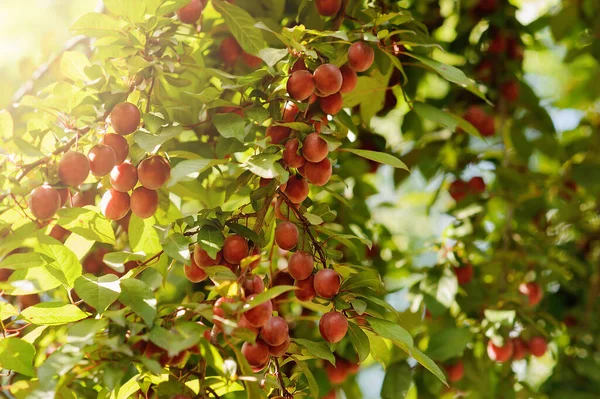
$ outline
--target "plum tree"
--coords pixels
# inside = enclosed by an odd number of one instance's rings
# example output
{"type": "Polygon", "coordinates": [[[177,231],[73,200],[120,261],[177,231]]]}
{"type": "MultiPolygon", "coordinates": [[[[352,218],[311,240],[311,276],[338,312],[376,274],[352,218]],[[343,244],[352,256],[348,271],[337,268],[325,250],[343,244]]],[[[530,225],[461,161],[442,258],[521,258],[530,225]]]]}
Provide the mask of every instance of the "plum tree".
{"type": "Polygon", "coordinates": [[[198,265],[201,267],[213,266],[217,265],[221,261],[222,255],[221,251],[217,252],[216,256],[213,258],[199,245],[195,245],[193,252],[193,256],[196,263],[198,265]]]}
{"type": "Polygon", "coordinates": [[[53,217],[60,208],[61,199],[59,193],[54,187],[45,184],[35,188],[30,195],[29,206],[32,213],[38,220],[47,220],[53,217]]]}
{"type": "Polygon", "coordinates": [[[141,185],[151,190],[158,190],[170,179],[171,168],[169,163],[163,156],[153,155],[141,161],[138,167],[138,179],[141,185]]]}
{"type": "Polygon", "coordinates": [[[343,76],[338,67],[332,64],[323,64],[316,68],[313,74],[315,86],[316,94],[321,97],[329,96],[339,92],[342,86],[343,80],[343,76]]]}
{"type": "Polygon", "coordinates": [[[343,106],[343,100],[342,96],[339,91],[334,94],[320,98],[319,103],[321,110],[326,114],[332,115],[336,115],[342,110],[343,106]]]}
{"type": "Polygon", "coordinates": [[[184,265],[184,273],[186,277],[190,282],[194,283],[198,283],[204,281],[208,276],[205,271],[196,264],[193,257],[191,257],[189,265],[184,265]]]}
{"type": "Polygon", "coordinates": [[[289,327],[286,321],[282,317],[274,316],[270,317],[262,327],[260,333],[260,338],[266,343],[271,346],[277,346],[282,345],[285,341],[289,339],[289,327]]]}
{"type": "Polygon", "coordinates": [[[330,299],[334,297],[339,291],[341,284],[341,279],[339,274],[335,270],[329,269],[323,269],[316,273],[314,280],[314,286],[316,294],[322,298],[330,299]]]}
{"type": "Polygon", "coordinates": [[[469,283],[470,283],[473,278],[473,268],[471,264],[466,264],[466,265],[459,267],[453,267],[453,270],[456,275],[458,283],[461,285],[465,285],[469,283]]]}
{"type": "MultiPolygon", "coordinates": [[[[246,311],[244,314],[247,320],[252,326],[257,327],[263,327],[268,321],[272,317],[273,309],[273,305],[271,301],[266,301],[246,311]]],[[[247,301],[250,302],[255,298],[255,294],[248,297],[247,301]]]]}
{"type": "Polygon", "coordinates": [[[347,64],[346,64],[339,68],[342,75],[342,85],[340,89],[340,93],[349,93],[353,91],[357,85],[358,79],[357,73],[347,64]]]}
{"type": "Polygon", "coordinates": [[[293,203],[298,204],[302,203],[308,196],[309,192],[309,188],[308,183],[301,175],[290,176],[285,190],[285,194],[293,203]]]}
{"type": "Polygon", "coordinates": [[[291,130],[290,128],[283,126],[277,126],[272,125],[267,128],[266,136],[271,138],[271,142],[274,144],[279,144],[283,141],[289,137],[291,130]]]}
{"type": "Polygon", "coordinates": [[[313,79],[313,75],[309,71],[303,70],[298,70],[300,71],[293,72],[290,76],[287,83],[287,91],[290,96],[294,99],[298,101],[303,101],[309,98],[313,93],[315,89],[315,83],[313,79]]]}
{"type": "Polygon", "coordinates": [[[112,189],[107,190],[102,197],[100,204],[100,208],[102,212],[105,217],[111,220],[119,220],[123,218],[129,212],[130,208],[130,198],[129,194],[121,192],[111,188],[112,189]]]}
{"type": "Polygon", "coordinates": [[[58,174],[62,183],[68,186],[76,187],[82,184],[87,178],[90,172],[90,162],[84,154],[74,151],[68,151],[61,158],[58,165],[58,174]]]}
{"type": "Polygon", "coordinates": [[[91,173],[95,176],[101,177],[109,174],[116,164],[116,155],[114,150],[110,147],[102,144],[99,144],[92,147],[88,154],[88,157],[90,165],[90,169],[91,173]]]}
{"type": "Polygon", "coordinates": [[[534,356],[536,357],[540,357],[544,355],[546,353],[547,349],[547,342],[543,337],[539,336],[535,336],[529,340],[528,345],[529,352],[534,356]]]}
{"type": "Polygon", "coordinates": [[[341,312],[332,311],[331,312],[324,314],[321,318],[319,322],[319,330],[322,337],[327,341],[331,343],[336,343],[340,341],[345,337],[348,330],[348,322],[346,318],[341,312]]]}
{"type": "Polygon", "coordinates": [[[512,340],[513,348],[513,352],[512,359],[517,361],[520,360],[524,359],[528,354],[529,350],[526,343],[525,344],[521,338],[515,338],[513,339],[512,340]]]}
{"type": "Polygon", "coordinates": [[[315,0],[315,3],[318,13],[323,16],[333,16],[337,14],[341,8],[342,0],[315,0]]]}
{"type": "Polygon", "coordinates": [[[332,165],[329,159],[327,157],[321,161],[316,163],[310,162],[305,163],[305,171],[306,177],[311,184],[315,186],[323,186],[328,183],[331,177],[333,172],[332,165]]]}
{"type": "Polygon", "coordinates": [[[132,190],[136,185],[138,181],[137,168],[128,162],[125,162],[115,166],[110,173],[110,181],[112,188],[118,191],[123,192],[127,192],[132,190]]]}
{"type": "Polygon", "coordinates": [[[294,138],[289,140],[285,144],[284,149],[282,154],[282,158],[286,165],[292,168],[298,168],[304,165],[306,160],[303,156],[298,154],[299,144],[300,144],[298,138],[294,138]]]}
{"type": "Polygon", "coordinates": [[[305,159],[310,162],[320,162],[328,156],[329,152],[328,146],[326,141],[321,137],[319,133],[314,132],[308,135],[304,140],[302,150],[302,154],[305,159]]]}
{"type": "Polygon", "coordinates": [[[280,357],[284,355],[287,351],[291,342],[289,335],[288,335],[286,339],[282,344],[273,346],[269,345],[269,351],[271,356],[276,357],[280,357]]]}
{"type": "Polygon", "coordinates": [[[258,338],[254,344],[246,342],[242,345],[241,351],[250,365],[256,367],[264,365],[268,360],[270,355],[269,352],[269,347],[266,343],[259,339],[258,338]]]}
{"type": "Polygon", "coordinates": [[[265,287],[263,280],[257,275],[252,275],[245,278],[243,283],[243,287],[246,295],[259,294],[264,291],[265,287]]]}
{"type": "Polygon", "coordinates": [[[464,375],[464,363],[459,360],[452,364],[448,364],[444,366],[446,373],[448,377],[448,381],[453,382],[457,382],[463,379],[464,375]]]}
{"type": "Polygon", "coordinates": [[[289,250],[293,248],[297,245],[299,236],[298,227],[297,229],[296,225],[288,221],[284,221],[279,223],[275,230],[275,241],[280,248],[284,250],[289,250]]]}
{"type": "Polygon", "coordinates": [[[100,144],[108,146],[114,150],[116,158],[116,165],[123,163],[126,159],[129,153],[129,145],[126,139],[122,136],[118,134],[106,133],[100,140],[100,144]]]}
{"type": "Polygon", "coordinates": [[[110,114],[111,125],[115,131],[117,133],[121,135],[128,135],[136,131],[141,121],[141,114],[138,108],[134,104],[127,102],[123,102],[114,106],[110,114]]]}
{"type": "Polygon", "coordinates": [[[235,63],[240,56],[241,56],[242,50],[235,38],[231,36],[228,36],[223,39],[219,48],[219,54],[221,58],[225,64],[231,64],[235,63]]]}
{"type": "Polygon", "coordinates": [[[541,288],[537,283],[533,282],[528,282],[526,283],[521,283],[519,286],[519,292],[527,297],[529,306],[536,306],[542,300],[543,296],[543,292],[541,288]]]}
{"type": "Polygon", "coordinates": [[[137,187],[132,193],[130,198],[130,202],[131,212],[138,217],[143,219],[148,218],[154,215],[158,209],[159,203],[159,197],[157,192],[153,190],[150,190],[144,187],[137,187]]]}
{"type": "Polygon", "coordinates": [[[503,346],[497,346],[491,339],[487,345],[487,353],[490,359],[499,363],[504,363],[510,360],[512,356],[513,352],[513,343],[509,340],[505,340],[503,346]]]}
{"type": "Polygon", "coordinates": [[[296,280],[305,280],[312,274],[314,266],[314,260],[312,255],[306,252],[302,251],[296,251],[290,258],[288,265],[289,274],[296,280]]]}
{"type": "Polygon", "coordinates": [[[312,301],[316,297],[316,293],[314,287],[314,275],[310,275],[309,277],[303,280],[296,280],[293,285],[298,288],[294,293],[297,299],[301,301],[312,301]]]}
{"type": "Polygon", "coordinates": [[[249,255],[249,248],[248,241],[244,238],[238,235],[233,234],[228,236],[225,240],[223,246],[223,258],[228,262],[232,264],[238,264],[245,258],[249,255]]]}
{"type": "Polygon", "coordinates": [[[374,51],[369,45],[364,42],[360,41],[361,42],[356,42],[351,45],[348,51],[348,65],[355,71],[359,72],[363,72],[369,69],[372,65],[374,61],[375,56],[374,51]]]}
{"type": "Polygon", "coordinates": [[[187,4],[176,11],[177,16],[180,21],[187,24],[195,24],[198,20],[202,14],[204,6],[201,0],[190,0],[187,4]]]}

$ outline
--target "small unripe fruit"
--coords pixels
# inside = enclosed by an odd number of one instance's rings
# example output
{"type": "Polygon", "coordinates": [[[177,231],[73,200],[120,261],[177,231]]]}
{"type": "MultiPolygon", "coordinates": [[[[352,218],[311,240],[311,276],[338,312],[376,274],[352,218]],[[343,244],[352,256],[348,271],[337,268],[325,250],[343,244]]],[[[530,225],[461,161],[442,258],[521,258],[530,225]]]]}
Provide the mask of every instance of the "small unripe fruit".
{"type": "Polygon", "coordinates": [[[280,357],[284,355],[289,347],[290,343],[290,339],[289,334],[285,341],[281,344],[276,346],[269,346],[270,355],[276,357],[280,357]]]}
{"type": "Polygon", "coordinates": [[[348,93],[352,91],[356,87],[357,83],[357,78],[358,80],[357,74],[348,64],[341,66],[340,71],[342,74],[343,81],[340,90],[341,93],[348,93]]]}
{"type": "Polygon", "coordinates": [[[250,275],[245,278],[243,285],[244,291],[247,296],[255,294],[259,294],[264,291],[265,287],[263,280],[257,275],[250,275]]]}
{"type": "Polygon", "coordinates": [[[116,164],[118,165],[124,162],[128,155],[129,151],[129,145],[126,139],[122,136],[117,134],[110,133],[106,134],[101,138],[100,143],[101,144],[111,147],[115,153],[116,157],[116,164]]]}
{"type": "Polygon", "coordinates": [[[293,204],[300,204],[307,198],[309,193],[309,189],[307,181],[300,176],[297,175],[289,177],[285,191],[285,194],[293,204]]]}
{"type": "Polygon", "coordinates": [[[234,37],[230,36],[223,39],[219,48],[219,54],[222,60],[227,64],[233,64],[238,58],[242,54],[242,49],[234,37]]]}
{"type": "Polygon", "coordinates": [[[282,318],[278,316],[270,317],[267,322],[263,326],[260,333],[261,339],[266,343],[271,346],[277,346],[283,344],[289,337],[289,328],[287,322],[282,318]]]}
{"type": "Polygon", "coordinates": [[[144,187],[138,187],[132,192],[130,202],[131,210],[133,214],[142,219],[148,218],[154,215],[158,208],[159,204],[159,198],[158,193],[154,190],[150,190],[144,187]]]}
{"type": "Polygon", "coordinates": [[[250,365],[256,367],[264,365],[268,360],[270,355],[268,345],[264,342],[259,339],[253,344],[246,341],[243,345],[241,351],[250,365]]]}
{"type": "Polygon", "coordinates": [[[342,313],[334,311],[324,314],[321,318],[319,324],[319,330],[322,337],[327,341],[331,343],[336,343],[342,340],[345,336],[347,332],[348,328],[348,322],[346,318],[342,313]]]}
{"type": "Polygon", "coordinates": [[[286,165],[292,168],[298,168],[304,165],[306,160],[303,156],[298,154],[299,142],[298,138],[294,138],[287,141],[284,147],[282,155],[283,160],[286,165]]]}
{"type": "Polygon", "coordinates": [[[502,363],[509,361],[513,353],[513,345],[512,341],[508,340],[505,341],[504,346],[497,346],[490,340],[487,346],[487,352],[490,359],[497,362],[502,363]]]}
{"type": "Polygon", "coordinates": [[[464,375],[464,365],[462,361],[459,361],[454,364],[450,365],[445,365],[444,367],[448,376],[448,381],[452,382],[456,382],[461,381],[464,375]]]}
{"type": "Polygon", "coordinates": [[[329,159],[326,158],[321,161],[317,163],[307,162],[304,169],[306,176],[310,183],[316,186],[322,186],[326,184],[330,179],[332,175],[332,165],[329,159]]]}
{"type": "Polygon", "coordinates": [[[341,89],[343,81],[342,73],[338,67],[332,64],[323,64],[316,69],[313,75],[315,83],[317,96],[324,97],[332,95],[336,93],[341,89]]]}
{"type": "Polygon", "coordinates": [[[318,12],[321,16],[333,16],[337,14],[341,8],[342,0],[315,0],[315,4],[318,12]]]}
{"type": "Polygon", "coordinates": [[[453,270],[456,275],[459,285],[465,285],[471,282],[471,281],[473,277],[473,269],[472,265],[468,264],[465,265],[461,267],[453,267],[453,270]]]}
{"type": "Polygon", "coordinates": [[[29,201],[29,206],[32,213],[38,220],[47,220],[53,217],[60,208],[61,199],[59,193],[54,187],[45,184],[32,190],[29,201]]]}
{"type": "Polygon", "coordinates": [[[527,283],[523,283],[519,285],[519,292],[524,295],[528,296],[528,302],[529,306],[535,306],[542,300],[543,296],[543,292],[541,288],[537,283],[533,282],[529,282],[527,283]]]}
{"type": "Polygon", "coordinates": [[[123,135],[127,135],[136,131],[141,121],[141,114],[139,110],[135,105],[128,102],[123,102],[114,106],[110,114],[111,120],[111,124],[116,133],[123,135]]]}
{"type": "Polygon", "coordinates": [[[224,257],[226,261],[232,264],[239,264],[241,260],[248,256],[249,252],[249,247],[248,243],[246,239],[238,235],[233,234],[229,236],[225,239],[222,252],[224,257]]]}
{"type": "Polygon", "coordinates": [[[194,260],[199,267],[206,267],[213,266],[217,265],[221,261],[222,255],[221,251],[219,251],[214,259],[209,256],[207,252],[199,245],[194,246],[193,254],[194,260]]]}
{"type": "Polygon", "coordinates": [[[126,162],[115,166],[110,173],[110,181],[113,188],[118,191],[123,192],[127,192],[133,189],[137,183],[138,179],[137,168],[130,163],[126,162]]]}
{"type": "Polygon", "coordinates": [[[370,68],[374,61],[375,54],[373,49],[369,45],[364,42],[356,42],[351,45],[348,52],[348,63],[351,68],[357,72],[361,72],[365,71],[370,68]]]}
{"type": "Polygon", "coordinates": [[[285,250],[289,250],[296,246],[298,242],[299,233],[296,225],[288,221],[284,221],[277,226],[275,230],[275,241],[280,248],[285,250]]]}
{"type": "Polygon", "coordinates": [[[138,167],[138,178],[141,185],[152,190],[157,190],[163,186],[170,178],[171,168],[169,162],[161,156],[153,155],[141,161],[138,167]]]}
{"type": "Polygon", "coordinates": [[[276,126],[272,125],[267,128],[266,132],[266,136],[271,138],[271,144],[279,144],[287,138],[289,137],[291,130],[290,128],[283,126],[276,126]]]}
{"type": "Polygon", "coordinates": [[[100,207],[103,214],[107,219],[112,220],[117,220],[121,219],[129,212],[130,208],[130,197],[127,193],[123,193],[118,191],[111,188],[105,192],[101,200],[100,207]]]}
{"type": "Polygon", "coordinates": [[[69,151],[62,156],[58,166],[58,174],[62,183],[66,185],[75,187],[80,185],[85,181],[89,174],[90,170],[90,163],[87,157],[81,153],[73,151],[69,151]]]}
{"type": "Polygon", "coordinates": [[[341,284],[341,279],[339,275],[335,270],[331,269],[323,269],[318,272],[315,276],[314,283],[314,287],[317,294],[319,296],[326,299],[330,299],[334,297],[339,291],[341,284]]]}
{"type": "MultiPolygon", "coordinates": [[[[272,316],[273,310],[273,306],[271,301],[269,300],[245,312],[244,315],[247,320],[252,326],[257,327],[263,327],[272,316]]],[[[248,301],[250,301],[256,296],[252,295],[248,297],[248,301]]]]}
{"type": "Polygon", "coordinates": [[[303,143],[302,153],[305,159],[310,162],[319,162],[326,158],[329,153],[327,142],[319,135],[321,134],[315,132],[308,135],[305,139],[303,143]]]}
{"type": "Polygon", "coordinates": [[[533,356],[537,357],[541,357],[542,356],[546,353],[547,349],[547,343],[546,341],[543,337],[537,336],[532,338],[531,339],[528,344],[529,350],[533,356]]]}
{"type": "Polygon", "coordinates": [[[342,96],[339,92],[334,94],[321,98],[319,103],[322,111],[326,114],[332,115],[336,115],[342,110],[343,106],[343,100],[342,96]]]}
{"type": "Polygon", "coordinates": [[[312,74],[309,71],[301,70],[293,73],[288,80],[286,87],[289,95],[294,99],[298,101],[303,101],[310,97],[314,93],[315,85],[312,74]]]}
{"type": "Polygon", "coordinates": [[[184,265],[184,273],[186,277],[190,282],[194,283],[198,283],[205,280],[208,276],[204,270],[197,265],[194,260],[192,256],[190,260],[190,265],[184,265]]]}
{"type": "Polygon", "coordinates": [[[204,7],[201,0],[191,0],[188,4],[179,9],[176,13],[179,20],[184,23],[189,24],[195,24],[200,17],[203,11],[204,7]]]}
{"type": "Polygon", "coordinates": [[[474,177],[469,180],[468,185],[469,191],[473,194],[480,194],[484,193],[486,188],[485,183],[482,177],[474,177]]]}
{"type": "Polygon", "coordinates": [[[307,279],[303,280],[296,280],[294,284],[295,288],[296,287],[300,289],[293,291],[297,299],[304,302],[307,301],[312,301],[316,297],[316,293],[314,287],[314,275],[310,275],[307,279]]]}
{"type": "Polygon", "coordinates": [[[296,280],[304,280],[308,278],[312,273],[314,268],[314,260],[312,255],[306,252],[302,251],[296,251],[291,257],[288,263],[288,270],[291,276],[296,280]]]}
{"type": "Polygon", "coordinates": [[[528,348],[526,344],[519,338],[514,338],[516,339],[512,339],[513,347],[513,357],[512,355],[513,360],[521,360],[523,359],[527,356],[528,352],[528,348]]]}

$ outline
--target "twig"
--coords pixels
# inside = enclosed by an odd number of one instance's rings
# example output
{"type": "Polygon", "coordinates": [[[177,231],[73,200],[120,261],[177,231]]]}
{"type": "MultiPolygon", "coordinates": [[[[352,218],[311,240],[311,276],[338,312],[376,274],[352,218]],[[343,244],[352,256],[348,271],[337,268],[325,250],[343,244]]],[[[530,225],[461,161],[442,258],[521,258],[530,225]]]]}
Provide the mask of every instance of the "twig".
{"type": "Polygon", "coordinates": [[[206,387],[206,391],[207,391],[212,394],[215,398],[220,399],[220,396],[210,387],[206,387]]]}
{"type": "Polygon", "coordinates": [[[339,30],[342,23],[346,15],[346,9],[348,5],[349,1],[350,0],[343,0],[340,9],[338,13],[335,17],[332,23],[332,29],[335,31],[339,30]]]}
{"type": "Polygon", "coordinates": [[[277,357],[274,357],[273,360],[274,360],[275,368],[275,373],[279,383],[282,396],[285,398],[293,398],[293,395],[290,394],[285,387],[285,386],[277,357]]]}

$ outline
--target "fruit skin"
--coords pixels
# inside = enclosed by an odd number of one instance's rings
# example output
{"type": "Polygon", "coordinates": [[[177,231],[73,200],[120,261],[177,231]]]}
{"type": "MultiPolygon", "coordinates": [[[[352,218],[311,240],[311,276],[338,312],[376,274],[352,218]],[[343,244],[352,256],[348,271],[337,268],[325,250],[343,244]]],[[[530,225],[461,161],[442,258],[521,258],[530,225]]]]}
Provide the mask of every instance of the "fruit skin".
{"type": "Polygon", "coordinates": [[[484,181],[482,177],[474,177],[469,180],[468,185],[469,191],[473,194],[481,194],[485,192],[486,186],[484,181]]]}
{"type": "Polygon", "coordinates": [[[324,396],[320,399],[336,399],[337,397],[335,389],[333,389],[330,391],[324,396]]]}
{"type": "Polygon", "coordinates": [[[340,89],[340,93],[348,93],[354,90],[357,84],[357,78],[358,80],[357,74],[347,63],[340,68],[340,72],[342,73],[343,81],[342,86],[340,89]]]}
{"type": "Polygon", "coordinates": [[[369,45],[364,42],[354,42],[350,47],[348,51],[348,64],[354,71],[359,72],[363,72],[370,68],[374,61],[375,54],[373,49],[369,45]]]}
{"type": "Polygon", "coordinates": [[[453,199],[457,202],[459,202],[466,198],[468,191],[468,187],[467,183],[459,179],[451,183],[449,190],[449,193],[453,199]]]}
{"type": "Polygon", "coordinates": [[[58,165],[58,174],[62,183],[66,185],[75,187],[80,185],[85,181],[89,174],[90,170],[90,163],[88,158],[84,154],[73,151],[69,151],[62,156],[58,165]]]}
{"type": "MultiPolygon", "coordinates": [[[[295,103],[291,101],[287,101],[284,107],[283,106],[282,115],[283,121],[287,123],[295,121],[296,117],[300,111],[300,110],[296,103],[295,103]]],[[[289,137],[289,133],[288,131],[288,135],[289,137]]]]}
{"type": "Polygon", "coordinates": [[[529,350],[533,356],[537,357],[541,357],[542,356],[546,353],[547,349],[547,343],[546,341],[543,337],[538,336],[531,338],[532,339],[528,342],[528,346],[529,350]]]}
{"type": "Polygon", "coordinates": [[[130,208],[130,197],[127,193],[123,193],[111,188],[105,192],[101,200],[100,205],[101,210],[104,216],[110,220],[118,220],[123,218],[129,212],[130,208]]]}
{"type": "Polygon", "coordinates": [[[519,97],[520,93],[520,89],[519,85],[516,81],[512,80],[505,83],[500,87],[500,91],[503,98],[507,101],[511,103],[517,101],[519,97]]]}
{"type": "Polygon", "coordinates": [[[459,361],[454,364],[444,366],[445,369],[448,377],[448,381],[452,382],[456,382],[461,381],[464,375],[464,366],[463,362],[459,360],[459,361]]]}
{"type": "Polygon", "coordinates": [[[341,284],[341,279],[339,275],[335,270],[331,269],[323,269],[318,272],[315,276],[314,281],[314,285],[315,291],[318,296],[326,299],[330,299],[334,297],[339,291],[341,284]]]}
{"type": "Polygon", "coordinates": [[[277,346],[283,344],[289,337],[289,327],[286,321],[282,318],[278,316],[275,316],[270,318],[262,328],[260,334],[260,338],[266,343],[271,346],[277,346]]]}
{"type": "Polygon", "coordinates": [[[316,297],[316,293],[314,287],[314,275],[310,275],[307,279],[303,280],[295,280],[294,286],[300,288],[294,291],[296,298],[301,301],[312,301],[316,297]]]}
{"type": "Polygon", "coordinates": [[[83,207],[87,205],[95,205],[95,198],[96,194],[94,190],[88,190],[86,191],[78,192],[71,197],[71,207],[83,207]]]}
{"type": "Polygon", "coordinates": [[[242,54],[242,49],[239,45],[235,38],[229,36],[222,40],[219,50],[219,54],[222,60],[227,64],[233,64],[238,58],[242,54]]]}
{"type": "Polygon", "coordinates": [[[513,340],[512,338],[513,348],[513,357],[512,355],[513,360],[521,360],[525,358],[528,354],[529,349],[528,348],[526,343],[521,340],[521,338],[514,338],[513,340]]]}
{"type": "Polygon", "coordinates": [[[132,192],[130,200],[130,205],[132,213],[138,217],[143,219],[148,218],[154,215],[158,208],[159,204],[159,198],[158,193],[154,190],[150,190],[144,187],[138,187],[132,192]]]}
{"type": "Polygon", "coordinates": [[[256,335],[254,336],[258,336],[260,329],[256,327],[249,323],[248,319],[243,315],[242,315],[239,320],[237,324],[239,328],[243,328],[251,331],[256,335]]]}
{"type": "Polygon", "coordinates": [[[313,75],[316,88],[316,94],[321,97],[324,97],[332,95],[336,93],[341,89],[343,81],[342,73],[338,67],[332,64],[324,64],[317,67],[313,75]]]}
{"type": "Polygon", "coordinates": [[[310,183],[316,186],[322,186],[328,183],[332,175],[332,165],[329,159],[325,158],[320,162],[316,163],[308,162],[305,165],[305,170],[306,176],[310,183]]]}
{"type": "Polygon", "coordinates": [[[343,100],[342,95],[338,92],[326,97],[322,97],[319,104],[322,111],[327,114],[332,115],[336,115],[342,110],[343,106],[343,100]]]}
{"type": "Polygon", "coordinates": [[[29,201],[29,206],[32,213],[38,220],[47,220],[52,218],[60,208],[61,200],[59,193],[54,187],[45,184],[32,190],[29,201]]]}
{"type": "Polygon", "coordinates": [[[329,380],[332,384],[341,384],[345,382],[349,375],[349,362],[343,359],[336,357],[335,362],[335,366],[328,362],[325,363],[325,369],[327,376],[329,380]]]}
{"type": "Polygon", "coordinates": [[[118,191],[123,192],[127,192],[133,189],[137,183],[138,179],[137,170],[131,163],[127,162],[115,166],[110,173],[110,182],[113,188],[118,191]]]}
{"type": "Polygon", "coordinates": [[[505,341],[504,346],[498,347],[490,340],[487,345],[487,352],[490,359],[497,362],[502,363],[506,362],[511,359],[513,352],[513,345],[512,341],[508,340],[505,341]]]}
{"type": "Polygon", "coordinates": [[[99,144],[92,147],[88,154],[88,158],[90,161],[90,168],[91,172],[94,176],[101,177],[109,174],[116,164],[116,155],[114,151],[111,147],[99,144]]]}
{"type": "Polygon", "coordinates": [[[305,159],[310,162],[320,162],[328,156],[329,152],[328,146],[326,141],[321,137],[319,133],[314,132],[308,135],[305,139],[303,143],[302,154],[305,159]]]}
{"type": "Polygon", "coordinates": [[[310,97],[313,93],[315,88],[315,83],[312,75],[309,71],[303,70],[298,70],[300,71],[293,72],[287,82],[286,86],[288,94],[294,99],[298,101],[303,101],[310,97]]]}
{"type": "Polygon", "coordinates": [[[267,128],[266,133],[266,137],[271,137],[271,144],[279,144],[287,138],[289,137],[291,130],[290,128],[283,126],[274,126],[272,125],[267,128]]]}
{"type": "Polygon", "coordinates": [[[304,280],[308,278],[312,273],[314,268],[314,259],[312,255],[306,252],[302,251],[296,251],[291,257],[288,263],[288,270],[291,276],[296,280],[304,280]]]}
{"type": "Polygon", "coordinates": [[[116,133],[123,135],[127,135],[136,131],[141,121],[141,114],[138,108],[134,104],[127,102],[123,102],[114,106],[111,112],[111,124],[116,133]]]}
{"type": "Polygon", "coordinates": [[[319,14],[322,16],[333,16],[337,14],[341,8],[342,0],[315,0],[315,5],[319,14]]]}
{"type": "Polygon", "coordinates": [[[250,275],[244,280],[243,287],[246,295],[259,294],[264,291],[265,287],[263,280],[257,275],[250,275]]]}
{"type": "Polygon", "coordinates": [[[541,301],[543,297],[543,292],[541,288],[537,283],[533,282],[529,282],[527,283],[521,283],[519,286],[519,292],[524,295],[528,296],[528,305],[533,307],[537,305],[541,301]]]}
{"type": "Polygon", "coordinates": [[[258,339],[254,344],[247,342],[244,343],[241,350],[242,353],[246,358],[248,362],[251,366],[261,366],[267,362],[269,358],[269,348],[267,344],[262,340],[258,339]]]}
{"type": "Polygon", "coordinates": [[[287,141],[284,147],[282,155],[283,160],[286,165],[292,168],[298,168],[304,165],[306,160],[303,156],[298,154],[299,142],[298,138],[294,138],[287,141]]]}
{"type": "Polygon", "coordinates": [[[456,275],[459,285],[465,285],[471,282],[471,281],[473,277],[473,269],[472,265],[468,264],[465,265],[461,267],[453,267],[453,270],[456,275]]]}
{"type": "Polygon", "coordinates": [[[260,58],[248,53],[244,51],[243,51],[241,56],[242,58],[243,63],[247,66],[252,69],[257,69],[262,64],[263,60],[260,58]]]}
{"type": "Polygon", "coordinates": [[[215,259],[211,258],[208,254],[200,245],[195,245],[193,252],[193,256],[194,260],[199,267],[216,266],[221,260],[222,256],[222,252],[220,250],[217,254],[215,259]]]}
{"type": "Polygon", "coordinates": [[[228,262],[232,264],[240,264],[241,260],[248,256],[249,252],[249,247],[248,243],[246,239],[238,235],[230,235],[225,239],[222,252],[224,259],[228,262]]]}
{"type": "Polygon", "coordinates": [[[127,141],[123,136],[116,134],[110,133],[106,133],[101,139],[99,143],[110,147],[114,150],[116,157],[116,164],[118,165],[124,162],[128,155],[129,151],[129,145],[127,141]]]}
{"type": "MultiPolygon", "coordinates": [[[[225,303],[231,303],[235,302],[234,299],[225,297],[220,297],[215,303],[213,307],[213,315],[221,318],[225,318],[226,317],[226,313],[222,306],[225,303]]],[[[213,320],[214,324],[219,327],[222,325],[221,321],[217,320],[213,320]]]]}
{"type": "Polygon", "coordinates": [[[331,343],[336,343],[342,340],[345,336],[347,332],[348,328],[348,322],[346,318],[341,312],[332,311],[323,315],[320,320],[319,325],[319,330],[322,337],[327,341],[331,343]]]}
{"type": "Polygon", "coordinates": [[[489,137],[495,135],[495,125],[494,118],[488,115],[481,106],[475,105],[471,105],[467,110],[463,116],[463,119],[472,124],[480,133],[484,137],[489,137]]]}
{"type": "Polygon", "coordinates": [[[303,202],[308,196],[309,192],[308,182],[302,177],[298,175],[289,177],[286,188],[284,192],[291,202],[295,204],[299,204],[303,202]]]}
{"type": "Polygon", "coordinates": [[[176,12],[178,18],[181,22],[189,24],[195,24],[200,17],[203,11],[204,7],[200,0],[191,0],[189,3],[178,10],[176,12]]]}
{"type": "Polygon", "coordinates": [[[275,241],[280,248],[285,250],[289,250],[296,246],[298,242],[299,233],[296,225],[288,221],[284,221],[277,226],[275,230],[275,241]]]}
{"type": "Polygon", "coordinates": [[[276,357],[280,357],[284,355],[289,347],[290,343],[290,339],[289,334],[286,339],[282,344],[274,346],[269,345],[269,349],[270,355],[276,357]]]}
{"type": "MultiPolygon", "coordinates": [[[[271,301],[267,301],[245,312],[244,315],[247,320],[249,324],[255,327],[263,327],[272,317],[273,309],[273,305],[271,301]]],[[[254,299],[255,295],[252,295],[247,298],[248,302],[254,299]]]]}
{"type": "Polygon", "coordinates": [[[190,282],[194,283],[198,283],[204,281],[208,276],[203,269],[198,266],[194,260],[192,256],[190,260],[190,265],[184,265],[184,273],[186,277],[190,282]]]}
{"type": "Polygon", "coordinates": [[[169,163],[164,157],[157,155],[153,155],[141,161],[138,167],[138,179],[141,185],[152,190],[157,190],[163,186],[170,178],[171,168],[169,163]]]}

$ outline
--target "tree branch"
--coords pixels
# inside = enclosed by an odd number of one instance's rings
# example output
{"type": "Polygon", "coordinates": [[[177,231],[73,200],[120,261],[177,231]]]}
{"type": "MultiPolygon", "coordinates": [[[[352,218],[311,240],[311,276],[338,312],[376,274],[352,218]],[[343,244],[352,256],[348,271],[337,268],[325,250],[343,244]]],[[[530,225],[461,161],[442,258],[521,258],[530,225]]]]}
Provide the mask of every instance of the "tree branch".
{"type": "Polygon", "coordinates": [[[285,383],[284,383],[277,356],[272,359],[274,360],[275,368],[275,373],[278,380],[280,386],[281,394],[284,398],[293,398],[293,395],[290,394],[285,387],[285,383]]]}
{"type": "Polygon", "coordinates": [[[342,4],[338,13],[335,17],[332,24],[332,29],[335,31],[339,30],[344,19],[346,15],[346,9],[348,5],[349,1],[350,0],[342,0],[342,4]]]}

